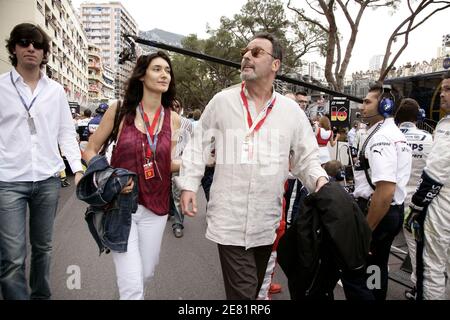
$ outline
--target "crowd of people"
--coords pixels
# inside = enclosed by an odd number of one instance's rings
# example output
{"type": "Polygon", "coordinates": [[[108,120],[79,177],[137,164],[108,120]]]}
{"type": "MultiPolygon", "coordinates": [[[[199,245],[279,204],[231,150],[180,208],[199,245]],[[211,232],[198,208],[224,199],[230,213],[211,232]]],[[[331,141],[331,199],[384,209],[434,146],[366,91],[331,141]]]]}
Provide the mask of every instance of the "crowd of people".
{"type": "Polygon", "coordinates": [[[88,111],[77,122],[78,136],[63,87],[47,77],[43,71],[50,51],[50,40],[40,27],[25,22],[14,27],[7,42],[12,70],[0,76],[0,287],[4,299],[51,299],[49,280],[54,221],[61,184],[60,173],[65,167],[60,152],[65,156],[73,173],[77,197],[89,205],[86,215],[90,230],[101,251],[112,252],[120,299],[144,299],[145,287],[151,280],[158,264],[164,230],[169,216],[173,216],[173,233],[178,239],[183,236],[184,218],[198,215],[197,193],[201,185],[207,198],[206,238],[217,244],[226,297],[233,300],[267,299],[282,289],[271,281],[277,260],[287,277],[291,299],[333,299],[333,288],[341,280],[347,300],[386,300],[388,286],[388,259],[393,240],[403,228],[413,262],[415,290],[410,294],[416,299],[445,299],[450,257],[449,176],[450,144],[450,72],[445,74],[441,88],[441,109],[445,115],[432,136],[415,127],[420,108],[414,100],[401,98],[395,88],[381,83],[372,86],[360,107],[361,121],[353,123],[348,135],[354,169],[354,191],[350,194],[340,184],[345,174],[342,164],[331,157],[326,146],[335,144],[340,137],[331,127],[322,101],[316,105],[323,108],[308,112],[308,97],[305,92],[280,94],[274,90],[274,80],[283,62],[283,48],[274,35],[264,32],[256,34],[241,51],[241,82],[216,94],[201,113],[194,112],[193,121],[185,117],[181,100],[176,95],[175,77],[169,56],[161,51],[139,57],[128,81],[124,98],[109,105],[100,106],[93,119],[88,111]],[[26,217],[29,208],[29,236],[32,255],[28,289],[25,264],[27,251],[26,217]],[[370,270],[374,270],[379,278],[372,284],[370,270]]]}

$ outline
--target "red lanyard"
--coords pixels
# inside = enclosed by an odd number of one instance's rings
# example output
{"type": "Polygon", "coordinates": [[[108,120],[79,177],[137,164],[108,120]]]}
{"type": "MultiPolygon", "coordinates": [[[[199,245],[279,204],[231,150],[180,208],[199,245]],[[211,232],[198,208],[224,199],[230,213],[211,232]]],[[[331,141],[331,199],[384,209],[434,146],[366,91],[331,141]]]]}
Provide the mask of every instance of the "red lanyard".
{"type": "Polygon", "coordinates": [[[148,115],[143,111],[143,107],[141,102],[140,107],[141,115],[143,115],[143,119],[145,124],[147,134],[151,137],[147,144],[146,149],[146,158],[149,159],[151,158],[153,152],[150,143],[150,141],[154,144],[154,152],[156,152],[157,136],[154,140],[156,126],[160,118],[162,110],[162,105],[155,114],[153,118],[152,124],[150,125],[148,115]]]}
{"type": "Polygon", "coordinates": [[[276,100],[276,97],[271,101],[267,108],[266,114],[265,115],[256,125],[253,130],[251,130],[253,125],[253,123],[249,109],[249,104],[244,92],[245,84],[245,82],[242,82],[241,89],[241,98],[244,106],[247,112],[247,120],[250,132],[257,132],[261,127],[265,121],[272,109],[275,104],[276,100]]]}

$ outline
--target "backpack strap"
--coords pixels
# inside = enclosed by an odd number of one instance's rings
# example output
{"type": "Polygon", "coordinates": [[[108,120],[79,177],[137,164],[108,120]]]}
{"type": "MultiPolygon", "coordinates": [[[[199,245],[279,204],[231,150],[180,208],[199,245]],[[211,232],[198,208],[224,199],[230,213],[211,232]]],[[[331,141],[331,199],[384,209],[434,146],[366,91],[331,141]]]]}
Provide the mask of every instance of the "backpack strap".
{"type": "Polygon", "coordinates": [[[365,140],[359,155],[359,160],[361,165],[364,170],[365,176],[368,183],[373,190],[377,189],[376,188],[376,187],[372,182],[371,178],[368,172],[368,170],[370,167],[368,160],[365,156],[365,153],[366,147],[369,141],[372,137],[381,127],[381,123],[377,125],[377,126],[367,138],[366,140],[365,140]]]}
{"type": "Polygon", "coordinates": [[[113,128],[111,133],[103,145],[99,153],[99,155],[100,155],[104,156],[108,148],[113,142],[117,142],[117,140],[120,124],[122,116],[122,104],[121,100],[118,100],[116,108],[116,111],[114,119],[114,123],[113,128]]]}

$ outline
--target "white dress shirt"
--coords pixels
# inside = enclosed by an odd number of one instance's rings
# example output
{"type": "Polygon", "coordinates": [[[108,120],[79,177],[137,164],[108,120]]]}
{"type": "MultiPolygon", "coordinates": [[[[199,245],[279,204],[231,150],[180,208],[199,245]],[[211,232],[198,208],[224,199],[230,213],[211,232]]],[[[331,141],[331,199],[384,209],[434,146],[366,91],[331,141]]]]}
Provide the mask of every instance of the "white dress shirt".
{"type": "MultiPolygon", "coordinates": [[[[368,160],[370,167],[369,174],[374,185],[380,181],[392,182],[396,184],[393,202],[391,203],[398,205],[403,204],[407,193],[406,186],[410,177],[412,161],[412,153],[405,136],[396,125],[393,118],[388,118],[381,122],[376,123],[368,130],[367,134],[368,138],[372,132],[380,125],[379,130],[370,138],[365,149],[365,156],[368,160]]],[[[355,198],[362,197],[368,200],[374,191],[369,184],[365,176],[358,163],[355,168],[355,190],[353,194],[355,198]]]]}
{"type": "MultiPolygon", "coordinates": [[[[211,188],[207,212],[207,226],[206,237],[218,244],[240,246],[247,248],[273,244],[282,213],[282,202],[285,182],[289,172],[289,156],[292,152],[291,165],[291,173],[302,180],[310,191],[314,191],[317,179],[322,176],[327,177],[326,173],[319,164],[318,145],[307,117],[294,101],[275,92],[269,102],[276,96],[276,102],[261,128],[255,135],[254,153],[256,159],[254,163],[246,163],[242,158],[244,139],[248,132],[247,115],[240,96],[241,86],[237,85],[216,94],[206,107],[190,141],[183,152],[180,176],[177,181],[181,190],[197,191],[205,169],[205,163],[209,155],[211,136],[215,138],[216,162],[214,178],[211,188]]],[[[254,123],[256,114],[254,102],[249,100],[249,108],[254,123]]]]}
{"type": "Polygon", "coordinates": [[[76,138],[76,133],[67,99],[63,87],[41,72],[41,77],[34,91],[25,83],[21,75],[14,68],[11,72],[14,83],[28,107],[34,98],[36,99],[29,112],[34,121],[37,133],[32,135],[27,121],[28,114],[16,90],[11,82],[10,72],[0,75],[0,181],[7,182],[41,181],[57,175],[65,166],[58,149],[58,144],[66,157],[73,172],[82,171],[80,150],[76,138]]]}

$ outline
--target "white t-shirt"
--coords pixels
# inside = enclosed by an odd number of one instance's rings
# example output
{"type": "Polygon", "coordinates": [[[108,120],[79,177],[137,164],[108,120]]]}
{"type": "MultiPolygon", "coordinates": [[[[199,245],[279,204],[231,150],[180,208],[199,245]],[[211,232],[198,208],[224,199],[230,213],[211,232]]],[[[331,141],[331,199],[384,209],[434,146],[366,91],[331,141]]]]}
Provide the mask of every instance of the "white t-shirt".
{"type": "MultiPolygon", "coordinates": [[[[386,181],[395,183],[396,185],[393,202],[392,204],[403,204],[406,196],[406,186],[410,177],[412,160],[412,153],[405,136],[396,125],[393,118],[388,118],[383,121],[381,121],[368,130],[368,141],[364,154],[370,165],[369,174],[374,185],[379,181],[386,181]],[[370,137],[371,133],[379,126],[379,129],[370,137]]],[[[368,200],[374,191],[369,184],[361,167],[361,163],[357,163],[354,170],[359,174],[355,174],[355,189],[354,193],[355,198],[362,197],[368,200]]]]}

